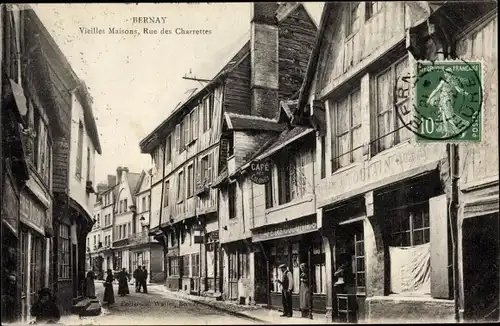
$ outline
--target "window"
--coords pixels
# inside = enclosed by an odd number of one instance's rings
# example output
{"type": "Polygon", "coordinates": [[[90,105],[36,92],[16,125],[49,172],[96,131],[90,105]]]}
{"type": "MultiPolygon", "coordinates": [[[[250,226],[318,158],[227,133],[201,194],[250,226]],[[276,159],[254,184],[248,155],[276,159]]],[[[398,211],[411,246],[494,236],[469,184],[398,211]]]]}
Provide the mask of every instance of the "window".
{"type": "Polygon", "coordinates": [[[321,136],[321,175],[321,179],[324,179],[326,176],[326,136],[321,136]]]}
{"type": "Polygon", "coordinates": [[[40,115],[37,110],[33,106],[34,114],[34,122],[36,135],[34,140],[35,150],[33,151],[34,159],[35,166],[37,171],[45,182],[49,185],[50,179],[50,170],[51,166],[50,157],[51,149],[47,125],[40,115]]]}
{"type": "Polygon", "coordinates": [[[128,236],[130,236],[132,232],[131,223],[128,223],[128,236]]]}
{"type": "Polygon", "coordinates": [[[334,116],[332,120],[335,124],[333,129],[335,130],[334,135],[334,145],[335,143],[332,171],[334,171],[342,167],[349,165],[354,162],[361,161],[363,157],[363,152],[362,148],[364,139],[362,138],[361,119],[360,90],[358,89],[334,105],[334,116]]]}
{"type": "Polygon", "coordinates": [[[59,252],[58,267],[59,273],[58,278],[63,279],[69,279],[70,277],[70,226],[64,224],[60,224],[59,231],[59,252]]]}
{"type": "Polygon", "coordinates": [[[237,183],[235,182],[229,184],[228,195],[229,216],[230,219],[236,217],[236,195],[237,183]]]}
{"type": "Polygon", "coordinates": [[[166,155],[165,159],[165,163],[168,164],[171,160],[172,146],[171,139],[171,135],[169,135],[166,140],[165,151],[165,155],[166,155]]]}
{"type": "Polygon", "coordinates": [[[168,268],[169,276],[179,276],[179,257],[172,256],[174,257],[168,257],[168,268]]]}
{"type": "Polygon", "coordinates": [[[214,105],[213,100],[213,95],[211,95],[206,97],[203,101],[202,105],[203,125],[203,132],[205,132],[209,129],[210,129],[212,125],[212,121],[213,105],[214,105]]]}
{"type": "Polygon", "coordinates": [[[146,201],[146,197],[143,197],[142,200],[142,211],[146,211],[147,210],[146,201]]]}
{"type": "Polygon", "coordinates": [[[76,177],[81,180],[82,166],[83,145],[84,127],[82,121],[79,121],[78,139],[77,147],[77,151],[76,172],[76,177]]]}
{"type": "Polygon", "coordinates": [[[116,268],[114,269],[118,270],[121,270],[122,268],[122,251],[118,251],[117,253],[116,260],[116,268]]]}
{"type": "Polygon", "coordinates": [[[151,206],[151,199],[149,194],[147,197],[148,198],[147,201],[147,209],[149,210],[151,206]]]}
{"type": "Polygon", "coordinates": [[[30,296],[33,303],[37,295],[38,290],[43,287],[45,275],[44,269],[45,265],[45,239],[37,236],[32,235],[31,257],[30,268],[31,275],[30,282],[30,296]]]}
{"type": "Polygon", "coordinates": [[[182,272],[184,277],[190,277],[190,255],[184,255],[182,259],[183,263],[183,268],[182,272]]]}
{"type": "Polygon", "coordinates": [[[213,153],[211,153],[204,156],[201,160],[201,178],[202,182],[210,182],[212,181],[213,161],[213,153]]]}
{"type": "Polygon", "coordinates": [[[184,198],[184,184],[185,180],[184,179],[184,175],[183,171],[182,171],[178,173],[178,180],[177,195],[177,199],[178,201],[182,201],[184,198]]]}
{"type": "Polygon", "coordinates": [[[376,93],[377,99],[375,103],[375,115],[377,120],[375,124],[377,132],[376,133],[377,138],[375,142],[376,147],[373,152],[380,152],[393,146],[410,138],[411,132],[407,129],[396,115],[395,108],[405,111],[404,107],[408,105],[408,97],[394,104],[394,85],[398,77],[403,75],[408,66],[408,59],[406,58],[401,61],[397,62],[381,73],[375,78],[376,88],[376,93]]]}
{"type": "Polygon", "coordinates": [[[187,171],[187,196],[188,198],[193,196],[194,192],[194,164],[192,164],[188,166],[187,171]]]}
{"type": "Polygon", "coordinates": [[[238,254],[238,277],[241,278],[250,278],[250,274],[249,253],[246,251],[239,251],[238,254]]]}
{"type": "Polygon", "coordinates": [[[238,257],[236,252],[230,252],[228,256],[229,275],[229,279],[236,280],[238,279],[238,261],[237,259],[238,257]]]}
{"type": "Polygon", "coordinates": [[[176,125],[175,134],[175,141],[176,151],[180,153],[181,151],[182,153],[181,146],[181,137],[182,133],[181,126],[182,125],[181,123],[176,125]]]}
{"type": "Polygon", "coordinates": [[[326,293],[326,271],[325,258],[325,254],[322,241],[318,238],[313,244],[312,262],[314,274],[313,276],[314,280],[313,285],[313,293],[326,293]]]}
{"type": "MultiPolygon", "coordinates": [[[[169,181],[165,181],[164,184],[163,201],[163,207],[168,207],[169,205],[169,199],[170,183],[169,181]]],[[[144,202],[146,202],[146,197],[143,198],[144,202]]]]}
{"type": "Polygon", "coordinates": [[[426,202],[423,204],[413,205],[393,210],[389,212],[390,215],[391,245],[399,247],[408,247],[415,246],[427,243],[430,241],[430,229],[428,203],[426,202]]]}
{"type": "Polygon", "coordinates": [[[228,157],[230,157],[234,155],[234,135],[232,134],[227,137],[228,141],[227,143],[228,149],[228,157]]]}
{"type": "Polygon", "coordinates": [[[282,272],[278,265],[284,263],[288,263],[288,255],[289,253],[288,244],[280,243],[279,245],[271,247],[270,259],[271,275],[271,292],[281,292],[281,284],[277,281],[282,279],[282,272]]]}
{"type": "Polygon", "coordinates": [[[91,162],[90,157],[91,154],[90,149],[91,148],[87,147],[87,173],[86,180],[89,181],[90,181],[90,169],[91,171],[90,162],[91,162]]]}
{"type": "Polygon", "coordinates": [[[191,129],[190,130],[191,124],[190,116],[189,114],[184,117],[184,145],[188,145],[191,141],[192,140],[191,138],[192,134],[191,129]]]}
{"type": "Polygon", "coordinates": [[[365,293],[366,286],[365,267],[365,262],[364,239],[363,228],[361,227],[359,231],[355,232],[354,237],[354,245],[355,243],[354,252],[354,268],[355,284],[357,293],[365,293]]]}
{"type": "Polygon", "coordinates": [[[357,32],[359,29],[361,25],[361,8],[360,2],[350,2],[349,5],[348,19],[347,26],[347,37],[348,37],[357,32]]]}
{"type": "Polygon", "coordinates": [[[304,174],[305,156],[298,151],[292,150],[288,150],[288,152],[283,158],[278,161],[278,178],[279,204],[281,205],[302,197],[305,192],[305,179],[304,174]]]}
{"type": "Polygon", "coordinates": [[[177,246],[177,240],[176,233],[175,231],[170,233],[171,237],[170,236],[171,243],[171,247],[173,247],[177,246]]]}
{"type": "Polygon", "coordinates": [[[372,17],[382,9],[383,3],[381,2],[375,1],[365,2],[366,6],[366,20],[370,19],[372,17]]]}
{"type": "Polygon", "coordinates": [[[191,140],[196,140],[198,136],[198,109],[196,108],[191,112],[190,116],[191,132],[192,130],[191,140]]]}
{"type": "Polygon", "coordinates": [[[192,267],[192,276],[195,277],[199,277],[200,275],[200,255],[199,253],[195,253],[191,255],[191,257],[193,266],[192,267]]]}
{"type": "Polygon", "coordinates": [[[127,199],[124,199],[124,212],[127,212],[128,210],[127,199]]]}
{"type": "Polygon", "coordinates": [[[266,209],[273,207],[274,203],[273,202],[273,182],[272,173],[270,179],[265,185],[265,204],[266,209]]]}
{"type": "Polygon", "coordinates": [[[98,247],[101,247],[102,246],[100,234],[98,236],[98,247]]]}

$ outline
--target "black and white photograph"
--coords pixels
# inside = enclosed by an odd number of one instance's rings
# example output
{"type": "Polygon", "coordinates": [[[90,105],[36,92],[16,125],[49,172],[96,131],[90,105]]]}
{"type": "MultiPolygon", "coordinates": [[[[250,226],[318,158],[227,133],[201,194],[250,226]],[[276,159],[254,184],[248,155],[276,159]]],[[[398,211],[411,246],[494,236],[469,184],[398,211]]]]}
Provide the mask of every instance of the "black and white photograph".
{"type": "Polygon", "coordinates": [[[5,325],[55,324],[64,325],[172,325],[486,323],[500,322],[500,260],[498,106],[498,2],[493,0],[403,1],[100,3],[0,3],[0,101],[1,268],[1,323],[5,325]]]}

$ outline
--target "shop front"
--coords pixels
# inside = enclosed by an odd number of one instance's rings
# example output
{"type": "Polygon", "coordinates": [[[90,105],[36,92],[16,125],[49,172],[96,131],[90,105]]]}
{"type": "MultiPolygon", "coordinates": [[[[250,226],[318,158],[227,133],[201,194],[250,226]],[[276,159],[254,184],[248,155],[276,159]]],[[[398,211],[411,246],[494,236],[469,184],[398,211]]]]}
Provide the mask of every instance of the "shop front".
{"type": "Polygon", "coordinates": [[[283,309],[280,283],[282,272],[279,267],[282,264],[286,264],[292,273],[294,286],[292,294],[292,306],[294,310],[299,310],[300,306],[299,292],[300,284],[300,265],[305,263],[312,290],[312,308],[313,312],[322,314],[326,313],[327,273],[325,245],[322,234],[318,228],[317,217],[313,215],[288,222],[262,227],[252,230],[252,240],[256,246],[255,261],[255,274],[256,302],[266,304],[273,309],[283,309]],[[265,293],[262,292],[265,287],[265,293]]]}
{"type": "Polygon", "coordinates": [[[206,234],[206,294],[211,295],[220,292],[220,284],[221,286],[220,278],[221,274],[219,270],[220,265],[219,261],[220,255],[219,230],[215,230],[206,234]]]}
{"type": "Polygon", "coordinates": [[[224,255],[224,274],[223,295],[226,300],[232,300],[237,301],[241,304],[250,304],[254,302],[254,284],[252,275],[253,271],[251,267],[253,260],[252,244],[250,239],[244,239],[222,244],[224,255]]]}
{"type": "Polygon", "coordinates": [[[38,291],[44,287],[48,287],[49,271],[49,255],[47,250],[50,246],[45,237],[45,222],[47,213],[47,208],[33,195],[27,191],[22,191],[20,197],[20,260],[21,262],[20,267],[21,303],[22,319],[26,321],[30,319],[30,309],[36,300],[38,291]]]}

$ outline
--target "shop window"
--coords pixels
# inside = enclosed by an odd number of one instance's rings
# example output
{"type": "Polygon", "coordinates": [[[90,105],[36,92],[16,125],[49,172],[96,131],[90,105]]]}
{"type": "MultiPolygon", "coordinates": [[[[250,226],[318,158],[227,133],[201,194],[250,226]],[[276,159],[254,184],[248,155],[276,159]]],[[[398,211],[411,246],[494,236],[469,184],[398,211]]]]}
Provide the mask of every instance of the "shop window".
{"type": "Polygon", "coordinates": [[[169,276],[179,276],[179,257],[168,257],[168,266],[169,276]]]}
{"type": "Polygon", "coordinates": [[[238,252],[238,278],[249,278],[250,276],[249,254],[247,251],[240,251],[242,252],[238,252]]]}
{"type": "Polygon", "coordinates": [[[63,224],[61,224],[59,228],[59,240],[58,238],[59,246],[59,251],[58,268],[59,272],[58,274],[58,278],[63,279],[70,279],[70,250],[71,246],[70,239],[70,226],[63,224]]]}
{"type": "Polygon", "coordinates": [[[395,63],[375,77],[376,100],[374,105],[376,122],[374,123],[376,130],[376,138],[374,141],[375,148],[372,149],[376,153],[381,152],[398,144],[410,138],[412,134],[404,125],[397,116],[396,110],[401,110],[405,111],[404,107],[408,107],[408,97],[401,98],[401,101],[395,101],[394,96],[394,86],[399,76],[403,76],[405,71],[408,67],[408,58],[405,58],[395,63]]]}
{"type": "Polygon", "coordinates": [[[390,281],[391,293],[422,294],[430,294],[431,287],[430,280],[431,269],[430,264],[430,234],[429,211],[428,201],[420,204],[413,204],[397,208],[388,212],[390,235],[390,242],[389,253],[391,276],[390,281]]]}
{"type": "Polygon", "coordinates": [[[313,293],[319,293],[323,294],[326,293],[326,273],[325,254],[323,245],[322,241],[318,240],[313,243],[312,262],[314,275],[313,276],[314,280],[313,285],[313,293]]]}
{"type": "Polygon", "coordinates": [[[32,239],[31,250],[30,275],[31,275],[30,284],[30,302],[35,302],[37,291],[43,287],[44,281],[44,265],[45,267],[44,258],[44,249],[45,247],[43,238],[36,236],[32,234],[31,241],[32,239]]]}
{"type": "Polygon", "coordinates": [[[192,264],[192,276],[195,277],[199,277],[200,275],[200,254],[198,253],[193,253],[195,254],[191,254],[192,264]]]}
{"type": "Polygon", "coordinates": [[[355,232],[354,237],[354,269],[355,284],[357,293],[362,294],[366,292],[365,254],[364,245],[364,240],[363,227],[360,231],[355,232]]]}
{"type": "Polygon", "coordinates": [[[229,275],[229,279],[233,280],[237,280],[238,278],[238,261],[237,259],[238,257],[236,252],[232,252],[228,255],[229,275]]]}
{"type": "Polygon", "coordinates": [[[299,244],[298,242],[292,244],[292,266],[290,269],[292,273],[294,285],[293,293],[297,293],[299,292],[300,284],[300,271],[299,244]]]}
{"type": "Polygon", "coordinates": [[[270,266],[271,264],[271,292],[281,292],[282,287],[278,280],[282,280],[282,272],[278,265],[283,263],[288,264],[288,246],[286,243],[285,245],[273,246],[271,249],[270,266]]]}
{"type": "Polygon", "coordinates": [[[186,255],[182,256],[182,263],[183,261],[182,272],[184,277],[190,277],[191,274],[190,269],[190,255],[186,255]]]}

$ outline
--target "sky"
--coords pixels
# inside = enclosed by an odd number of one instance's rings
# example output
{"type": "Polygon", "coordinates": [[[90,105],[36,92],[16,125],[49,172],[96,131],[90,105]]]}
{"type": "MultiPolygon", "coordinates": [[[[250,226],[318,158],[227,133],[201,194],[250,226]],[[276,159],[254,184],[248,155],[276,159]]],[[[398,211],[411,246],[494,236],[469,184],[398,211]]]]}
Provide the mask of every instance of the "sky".
{"type": "MultiPolygon", "coordinates": [[[[97,182],[105,181],[108,174],[116,174],[116,166],[127,166],[131,172],[139,172],[152,166],[149,154],[140,154],[139,142],[159,125],[179,103],[187,97],[189,90],[203,86],[200,82],[182,79],[186,76],[210,80],[230,59],[250,37],[251,3],[119,4],[32,4],[33,8],[67,58],[76,74],[85,81],[94,100],[93,108],[100,139],[102,155],[96,157],[95,178],[97,182]],[[175,35],[175,28],[211,30],[211,34],[197,35],[175,35]],[[134,24],[134,17],[165,17],[166,23],[134,24]],[[111,27],[118,29],[138,29],[141,35],[108,34],[111,27]],[[103,28],[104,34],[82,33],[84,29],[96,31],[103,28]],[[157,30],[157,34],[144,34],[143,27],[157,30]],[[171,30],[172,34],[161,33],[162,29],[171,30]]],[[[305,7],[318,25],[324,2],[307,2],[305,7]]]]}

